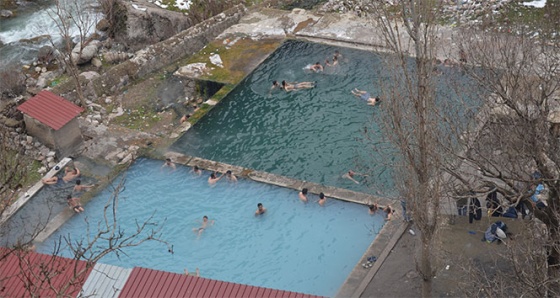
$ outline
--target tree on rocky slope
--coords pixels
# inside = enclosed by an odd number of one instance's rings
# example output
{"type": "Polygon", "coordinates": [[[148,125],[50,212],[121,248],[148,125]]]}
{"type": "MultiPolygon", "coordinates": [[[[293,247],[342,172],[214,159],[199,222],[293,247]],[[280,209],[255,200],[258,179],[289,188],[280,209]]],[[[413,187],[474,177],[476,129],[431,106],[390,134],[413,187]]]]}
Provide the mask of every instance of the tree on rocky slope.
{"type": "MultiPolygon", "coordinates": [[[[482,33],[466,29],[461,36],[461,44],[468,56],[469,66],[464,68],[468,75],[478,81],[490,95],[488,99],[484,125],[477,135],[476,141],[462,157],[473,168],[478,169],[475,177],[482,184],[493,184],[501,195],[505,207],[514,206],[520,211],[530,210],[536,218],[546,225],[546,231],[542,234],[546,239],[535,239],[536,243],[544,241],[546,250],[548,274],[542,281],[542,292],[554,296],[560,296],[560,116],[560,44],[556,39],[540,38],[523,34],[523,28],[511,28],[511,32],[520,33],[513,35],[482,33]],[[485,75],[475,69],[483,67],[485,75]],[[540,184],[544,187],[543,193],[537,188],[540,184]],[[536,202],[533,200],[542,200],[544,204],[536,202]]],[[[542,30],[555,27],[543,25],[542,30]]],[[[468,173],[458,173],[464,177],[468,177],[468,173]]],[[[551,36],[546,31],[542,36],[551,36]]]]}

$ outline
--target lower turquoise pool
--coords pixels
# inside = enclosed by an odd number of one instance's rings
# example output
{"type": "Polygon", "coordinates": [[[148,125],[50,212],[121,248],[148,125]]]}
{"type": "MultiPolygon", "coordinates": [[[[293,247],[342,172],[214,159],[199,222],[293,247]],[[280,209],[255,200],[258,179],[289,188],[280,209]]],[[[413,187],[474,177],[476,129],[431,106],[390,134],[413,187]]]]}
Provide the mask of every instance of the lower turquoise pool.
{"type": "MultiPolygon", "coordinates": [[[[141,221],[153,215],[153,220],[158,226],[163,225],[162,236],[169,244],[150,242],[125,250],[125,254],[105,256],[100,262],[126,267],[137,266],[181,273],[187,268],[193,273],[198,266],[203,277],[245,284],[326,296],[333,296],[371,243],[385,222],[381,215],[370,216],[366,206],[330,199],[323,208],[316,203],[317,196],[311,195],[308,204],[299,201],[297,191],[241,179],[236,184],[222,178],[213,188],[207,184],[208,173],[198,176],[191,173],[188,167],[178,166],[176,170],[160,169],[163,162],[149,159],[139,159],[126,173],[126,182],[124,191],[120,193],[117,214],[120,228],[129,234],[136,228],[136,220],[141,221]],[[204,214],[216,222],[206,230],[199,237],[192,229],[199,227],[204,214]],[[268,210],[264,215],[254,216],[258,203],[262,203],[268,210]],[[172,245],[173,253],[167,251],[172,245]]],[[[103,208],[111,196],[110,187],[87,204],[84,213],[76,215],[37,249],[42,253],[51,253],[60,237],[69,237],[74,241],[86,236],[88,225],[93,234],[103,217],[103,208]]],[[[63,255],[72,256],[70,250],[64,250],[63,255]]],[[[106,243],[100,242],[98,246],[103,247],[106,243]]]]}

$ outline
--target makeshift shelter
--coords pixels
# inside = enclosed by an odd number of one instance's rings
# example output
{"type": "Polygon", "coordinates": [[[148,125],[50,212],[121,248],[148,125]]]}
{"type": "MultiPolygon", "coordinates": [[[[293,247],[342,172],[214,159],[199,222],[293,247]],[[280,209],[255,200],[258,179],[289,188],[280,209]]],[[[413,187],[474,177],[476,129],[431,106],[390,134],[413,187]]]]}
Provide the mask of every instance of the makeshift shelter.
{"type": "Polygon", "coordinates": [[[59,157],[70,155],[79,147],[82,141],[82,137],[77,118],[84,109],[49,91],[43,90],[16,108],[24,114],[24,120],[28,134],[40,140],[42,143],[56,151],[59,157]]]}

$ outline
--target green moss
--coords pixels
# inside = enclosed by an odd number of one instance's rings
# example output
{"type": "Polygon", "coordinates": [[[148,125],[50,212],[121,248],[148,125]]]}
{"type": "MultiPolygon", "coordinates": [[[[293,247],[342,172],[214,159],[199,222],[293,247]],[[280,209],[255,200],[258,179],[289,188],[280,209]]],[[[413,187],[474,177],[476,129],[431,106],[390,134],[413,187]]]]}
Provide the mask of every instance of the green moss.
{"type": "MultiPolygon", "coordinates": [[[[277,39],[261,40],[255,41],[249,38],[240,38],[229,49],[223,40],[215,40],[209,44],[199,52],[195,54],[186,61],[187,64],[194,63],[206,63],[208,67],[214,68],[209,74],[201,76],[200,78],[225,84],[237,84],[250,72],[254,69],[259,62],[275,50],[280,45],[282,41],[277,39]],[[210,56],[213,54],[219,54],[223,62],[223,68],[214,65],[210,63],[210,56]]],[[[235,38],[226,39],[226,43],[235,38]]]]}
{"type": "Polygon", "coordinates": [[[151,108],[142,105],[136,109],[128,109],[124,115],[117,117],[113,120],[115,124],[123,126],[131,129],[140,130],[148,129],[161,120],[161,116],[157,112],[151,108]]]}
{"type": "Polygon", "coordinates": [[[34,160],[29,163],[27,167],[28,169],[27,174],[25,177],[23,185],[28,185],[35,182],[41,180],[42,176],[38,171],[42,166],[41,162],[34,160]]]}

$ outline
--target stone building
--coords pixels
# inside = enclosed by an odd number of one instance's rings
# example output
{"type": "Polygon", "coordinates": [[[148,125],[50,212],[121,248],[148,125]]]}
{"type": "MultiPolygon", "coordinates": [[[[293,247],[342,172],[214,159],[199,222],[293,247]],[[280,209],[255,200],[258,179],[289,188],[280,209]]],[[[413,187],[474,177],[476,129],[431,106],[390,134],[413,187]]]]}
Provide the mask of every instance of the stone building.
{"type": "Polygon", "coordinates": [[[16,108],[24,114],[24,120],[28,134],[36,138],[56,152],[58,157],[62,157],[70,155],[78,149],[82,141],[82,137],[77,117],[84,109],[49,91],[43,90],[16,108]]]}

